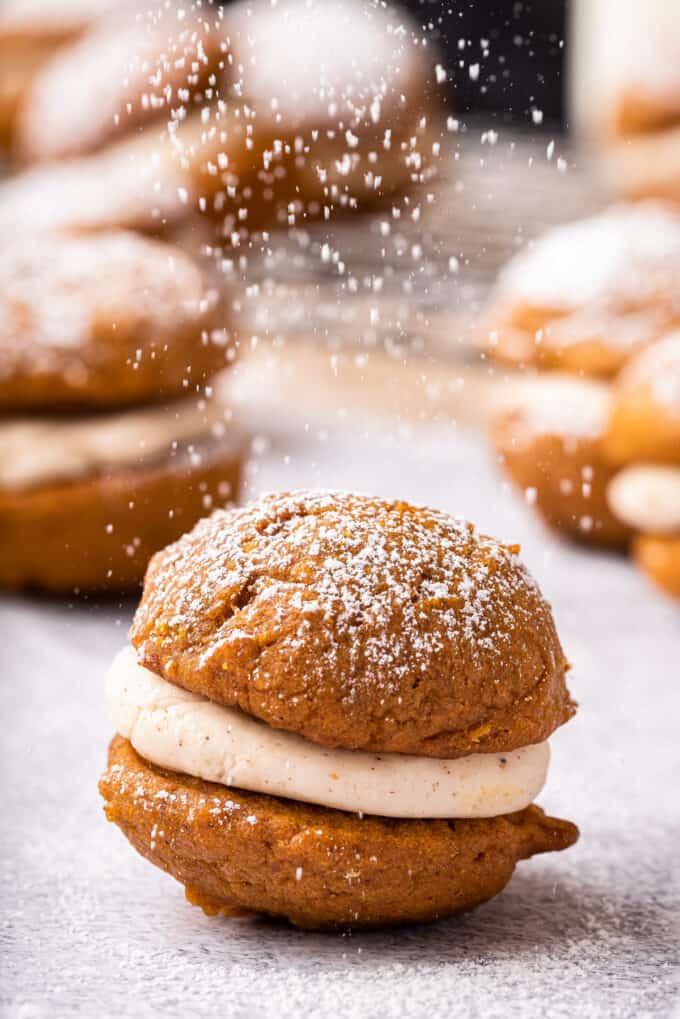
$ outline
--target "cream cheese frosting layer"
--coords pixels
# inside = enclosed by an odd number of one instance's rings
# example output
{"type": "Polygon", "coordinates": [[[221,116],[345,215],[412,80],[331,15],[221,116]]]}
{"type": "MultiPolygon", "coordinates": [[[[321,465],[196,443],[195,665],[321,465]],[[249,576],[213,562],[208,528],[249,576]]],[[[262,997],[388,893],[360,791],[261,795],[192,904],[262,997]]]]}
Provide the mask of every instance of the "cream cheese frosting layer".
{"type": "Polygon", "coordinates": [[[170,683],[139,664],[133,649],[127,646],[115,658],[107,680],[107,701],[112,720],[119,734],[128,739],[139,754],[153,764],[219,784],[354,812],[401,818],[489,818],[525,808],[538,796],[545,782],[549,760],[549,749],[547,741],[505,753],[477,754],[450,760],[389,753],[381,754],[320,747],[292,733],[274,729],[236,709],[227,708],[170,683]]]}
{"type": "Polygon", "coordinates": [[[671,534],[680,533],[680,468],[648,465],[630,466],[622,471],[609,483],[607,494],[610,509],[622,522],[639,531],[655,534],[671,534]]]}
{"type": "Polygon", "coordinates": [[[0,487],[18,489],[47,482],[83,477],[109,467],[131,465],[154,458],[192,440],[217,439],[238,448],[242,439],[229,421],[230,415],[226,402],[226,387],[223,380],[214,380],[214,391],[209,398],[190,397],[167,404],[106,414],[58,418],[27,417],[0,422],[0,487]]]}

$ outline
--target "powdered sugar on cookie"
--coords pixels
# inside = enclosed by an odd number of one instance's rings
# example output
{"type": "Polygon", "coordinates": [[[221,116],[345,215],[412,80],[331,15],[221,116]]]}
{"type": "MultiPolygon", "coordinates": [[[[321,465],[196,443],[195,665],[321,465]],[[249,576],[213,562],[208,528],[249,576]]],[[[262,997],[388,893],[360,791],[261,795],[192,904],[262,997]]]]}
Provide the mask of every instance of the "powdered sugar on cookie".
{"type": "Polygon", "coordinates": [[[680,315],[680,216],[660,203],[649,202],[635,205],[616,205],[595,216],[559,227],[547,233],[509,263],[499,277],[498,292],[500,299],[550,309],[567,311],[586,305],[624,304],[630,309],[663,300],[670,301],[680,315]]]}

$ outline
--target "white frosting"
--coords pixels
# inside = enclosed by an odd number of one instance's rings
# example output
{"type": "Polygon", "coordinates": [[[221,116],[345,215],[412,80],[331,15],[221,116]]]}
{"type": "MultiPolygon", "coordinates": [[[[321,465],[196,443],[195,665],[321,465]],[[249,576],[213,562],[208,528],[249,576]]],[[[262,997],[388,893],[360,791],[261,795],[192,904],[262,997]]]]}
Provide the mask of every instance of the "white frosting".
{"type": "Polygon", "coordinates": [[[225,379],[212,380],[216,390],[210,400],[194,396],[162,405],[107,414],[59,418],[23,418],[0,422],[0,486],[17,489],[46,482],[81,477],[105,468],[132,464],[152,459],[180,443],[214,437],[235,447],[242,440],[229,421],[230,412],[225,404],[226,390],[225,379]]]}
{"type": "Polygon", "coordinates": [[[344,810],[400,818],[458,818],[491,817],[516,811],[529,805],[543,788],[549,761],[548,742],[498,754],[477,754],[450,760],[389,753],[383,754],[323,748],[289,732],[277,730],[234,709],[224,707],[174,685],[138,664],[133,649],[128,646],[116,656],[107,680],[107,699],[114,726],[144,758],[159,766],[221,784],[344,810]]]}
{"type": "Polygon", "coordinates": [[[603,383],[589,380],[582,380],[569,375],[546,374],[523,380],[501,393],[498,401],[500,409],[505,412],[513,412],[519,415],[528,439],[541,435],[553,435],[577,438],[600,438],[604,432],[611,403],[610,387],[603,383]]]}
{"type": "Polygon", "coordinates": [[[607,494],[609,505],[615,516],[634,529],[647,533],[680,533],[680,468],[672,467],[638,465],[629,467],[621,471],[609,484],[607,494]]]}
{"type": "Polygon", "coordinates": [[[677,267],[680,260],[680,216],[659,203],[613,206],[595,216],[561,226],[547,232],[530,247],[511,260],[499,276],[498,291],[507,300],[552,309],[569,310],[604,301],[613,295],[625,296],[627,290],[653,299],[654,292],[644,277],[642,266],[663,272],[667,281],[670,266],[677,267]]]}

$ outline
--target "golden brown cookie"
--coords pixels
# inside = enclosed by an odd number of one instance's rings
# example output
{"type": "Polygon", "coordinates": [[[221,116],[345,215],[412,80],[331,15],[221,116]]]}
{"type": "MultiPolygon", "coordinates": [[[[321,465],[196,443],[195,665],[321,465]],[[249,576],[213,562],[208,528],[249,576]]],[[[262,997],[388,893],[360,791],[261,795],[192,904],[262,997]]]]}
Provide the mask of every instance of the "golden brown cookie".
{"type": "Polygon", "coordinates": [[[91,236],[54,235],[18,238],[0,254],[0,410],[110,407],[158,399],[203,385],[209,376],[226,365],[231,354],[228,309],[209,286],[202,270],[177,248],[122,231],[91,236]]]}
{"type": "Polygon", "coordinates": [[[243,464],[243,449],[212,443],[198,457],[187,452],[142,464],[121,467],[70,479],[57,479],[23,487],[0,487],[0,586],[7,588],[34,588],[60,593],[79,591],[127,591],[139,586],[151,555],[161,546],[173,540],[214,505],[221,505],[238,497],[243,464]]]}
{"type": "Polygon", "coordinates": [[[615,192],[635,199],[655,197],[677,202],[680,198],[680,50],[677,28],[677,10],[673,3],[658,2],[652,5],[631,2],[612,6],[601,3],[584,4],[578,12],[576,24],[581,36],[574,49],[577,64],[571,69],[572,123],[598,147],[598,155],[603,157],[607,182],[615,192]],[[612,44],[606,37],[615,19],[615,40],[612,44]]]}
{"type": "Polygon", "coordinates": [[[680,535],[641,535],[636,538],[633,544],[633,554],[637,563],[650,579],[661,589],[680,599],[680,535]]]}
{"type": "Polygon", "coordinates": [[[672,126],[658,133],[638,134],[613,143],[604,153],[603,164],[604,173],[612,189],[626,198],[632,200],[659,199],[677,206],[680,202],[680,126],[672,126]]]}
{"type": "Polygon", "coordinates": [[[680,333],[672,333],[641,352],[631,360],[616,381],[605,439],[606,453],[614,463],[623,464],[642,461],[680,465],[680,333]]]}
{"type": "Polygon", "coordinates": [[[614,545],[625,543],[631,534],[630,529],[613,515],[607,503],[607,486],[615,471],[603,452],[603,438],[610,402],[610,388],[603,383],[555,375],[538,377],[514,387],[492,424],[492,442],[507,473],[548,524],[563,535],[591,544],[614,545]]]}
{"type": "Polygon", "coordinates": [[[632,135],[650,135],[676,127],[680,122],[680,106],[677,88],[680,84],[680,78],[674,87],[664,93],[658,92],[654,95],[633,86],[629,86],[621,91],[611,127],[614,137],[626,138],[632,135]]]}
{"type": "Polygon", "coordinates": [[[608,63],[608,81],[603,93],[606,120],[605,129],[613,137],[626,138],[632,135],[653,134],[680,124],[680,75],[677,70],[680,53],[677,30],[677,12],[672,4],[657,4],[652,17],[644,5],[631,4],[621,14],[617,28],[616,52],[608,63]]]}
{"type": "Polygon", "coordinates": [[[155,767],[136,754],[128,741],[117,736],[110,746],[108,767],[99,785],[108,815],[141,854],[185,885],[187,898],[210,914],[225,911],[229,916],[247,911],[282,917],[303,928],[377,927],[392,924],[432,920],[473,908],[503,890],[518,861],[538,853],[563,849],[574,843],[579,833],[573,824],[547,817],[535,805],[511,815],[479,820],[437,820],[405,821],[357,815],[216,785],[155,767]]]}
{"type": "Polygon", "coordinates": [[[517,367],[534,367],[600,378],[612,378],[635,352],[661,336],[680,323],[680,217],[671,206],[652,203],[612,206],[594,217],[553,229],[510,261],[500,275],[486,320],[490,353],[499,360],[517,367]]]}

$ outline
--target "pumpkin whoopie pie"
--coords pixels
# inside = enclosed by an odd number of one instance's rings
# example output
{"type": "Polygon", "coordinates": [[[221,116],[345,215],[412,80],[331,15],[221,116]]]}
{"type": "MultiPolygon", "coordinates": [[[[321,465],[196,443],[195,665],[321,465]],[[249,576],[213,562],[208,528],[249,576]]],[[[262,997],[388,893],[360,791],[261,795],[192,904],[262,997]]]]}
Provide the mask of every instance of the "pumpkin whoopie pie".
{"type": "Polygon", "coordinates": [[[307,928],[367,927],[433,919],[472,908],[501,891],[521,858],[570,846],[579,835],[574,824],[548,817],[532,802],[544,783],[548,761],[547,737],[576,710],[565,685],[566,662],[549,607],[517,556],[517,550],[477,533],[473,526],[439,512],[401,502],[342,493],[302,492],[264,496],[244,509],[217,511],[151,561],[131,633],[132,645],[115,658],[106,691],[117,732],[100,786],[107,814],[140,853],[184,884],[188,899],[210,913],[262,912],[307,928]]]}
{"type": "Polygon", "coordinates": [[[675,208],[651,201],[638,204],[613,206],[587,219],[554,228],[512,259],[499,276],[486,321],[490,353],[498,360],[516,367],[531,367],[605,379],[614,377],[634,353],[680,324],[680,216],[675,208]]]}
{"type": "Polygon", "coordinates": [[[96,588],[124,589],[139,583],[150,554],[183,532],[215,502],[223,502],[237,494],[242,460],[242,441],[230,419],[222,374],[234,355],[225,304],[211,291],[198,267],[177,248],[121,231],[93,236],[44,235],[39,242],[18,239],[0,255],[0,585],[15,587],[34,586],[59,591],[96,588]]]}
{"type": "Polygon", "coordinates": [[[0,230],[24,221],[43,228],[100,229],[116,225],[158,232],[200,211],[212,220],[220,241],[233,243],[245,233],[329,214],[334,208],[353,209],[385,200],[430,177],[441,139],[434,85],[434,62],[418,26],[400,11],[358,0],[281,0],[276,4],[244,0],[229,5],[187,4],[182,20],[171,3],[157,12],[122,10],[99,21],[40,70],[17,118],[16,150],[29,167],[0,190],[0,230]]]}
{"type": "Polygon", "coordinates": [[[616,545],[625,543],[630,537],[630,528],[613,514],[607,503],[607,486],[616,471],[604,455],[603,442],[611,401],[610,387],[599,381],[555,374],[546,374],[526,378],[515,384],[502,400],[502,406],[492,421],[491,435],[493,444],[505,470],[550,527],[566,536],[591,544],[616,545]]]}

